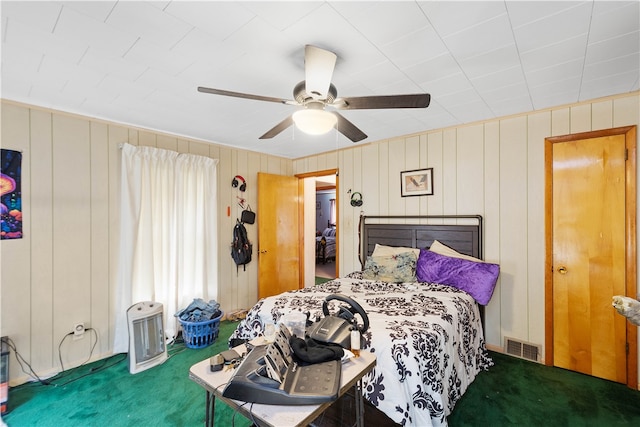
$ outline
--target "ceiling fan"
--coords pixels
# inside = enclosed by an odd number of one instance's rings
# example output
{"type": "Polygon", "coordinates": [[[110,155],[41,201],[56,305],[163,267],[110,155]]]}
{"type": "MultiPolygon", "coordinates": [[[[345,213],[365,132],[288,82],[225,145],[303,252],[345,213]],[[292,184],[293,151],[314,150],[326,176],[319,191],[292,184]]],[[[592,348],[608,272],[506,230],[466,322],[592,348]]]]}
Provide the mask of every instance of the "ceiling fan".
{"type": "Polygon", "coordinates": [[[429,107],[430,99],[430,93],[414,94],[338,98],[336,89],[331,81],[337,57],[335,53],[310,45],[305,45],[305,80],[297,84],[293,89],[294,100],[249,94],[205,87],[198,87],[198,92],[292,105],[304,108],[293,113],[264,134],[258,139],[271,139],[295,123],[302,130],[307,133],[318,134],[326,133],[334,127],[354,143],[364,139],[368,136],[343,116],[336,111],[330,112],[325,109],[328,107],[339,110],[370,109],[423,108],[429,107]]]}

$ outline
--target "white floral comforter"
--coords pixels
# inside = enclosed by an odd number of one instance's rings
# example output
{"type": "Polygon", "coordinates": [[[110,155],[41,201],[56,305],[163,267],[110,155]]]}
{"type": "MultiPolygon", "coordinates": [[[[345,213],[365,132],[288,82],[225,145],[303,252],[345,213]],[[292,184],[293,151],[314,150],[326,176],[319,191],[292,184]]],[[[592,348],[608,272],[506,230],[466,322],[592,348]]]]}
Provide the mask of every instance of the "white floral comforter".
{"type": "Polygon", "coordinates": [[[251,339],[261,335],[264,323],[277,323],[282,316],[294,310],[309,312],[311,320],[322,314],[322,302],[328,294],[340,293],[357,301],[367,313],[370,321],[370,328],[364,335],[365,343],[363,349],[376,354],[377,364],[374,370],[363,379],[363,390],[365,398],[397,423],[408,426],[447,426],[447,417],[480,370],[485,370],[494,365],[486,350],[477,303],[467,293],[445,285],[421,283],[392,283],[363,280],[361,272],[354,272],[345,277],[308,288],[289,292],[260,300],[238,326],[231,338],[251,339]]]}

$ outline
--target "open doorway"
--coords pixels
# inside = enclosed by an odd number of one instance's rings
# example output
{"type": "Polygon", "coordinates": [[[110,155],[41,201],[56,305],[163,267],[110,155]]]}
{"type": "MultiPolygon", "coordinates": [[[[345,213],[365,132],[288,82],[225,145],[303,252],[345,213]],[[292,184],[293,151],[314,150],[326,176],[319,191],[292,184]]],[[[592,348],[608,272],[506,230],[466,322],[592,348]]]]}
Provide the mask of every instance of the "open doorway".
{"type": "Polygon", "coordinates": [[[315,177],[316,185],[316,219],[315,232],[316,236],[315,255],[315,273],[316,279],[332,279],[336,277],[337,234],[337,213],[335,175],[315,177]]]}
{"type": "Polygon", "coordinates": [[[339,246],[340,232],[339,215],[340,197],[339,173],[337,169],[327,169],[313,172],[309,172],[295,175],[300,181],[303,188],[304,199],[302,216],[304,217],[302,234],[303,246],[303,278],[304,288],[340,276],[340,251],[339,246]],[[332,228],[336,231],[327,234],[335,234],[333,242],[335,250],[319,247],[322,243],[322,234],[328,228],[332,228]],[[326,211],[322,208],[326,206],[326,211]]]}

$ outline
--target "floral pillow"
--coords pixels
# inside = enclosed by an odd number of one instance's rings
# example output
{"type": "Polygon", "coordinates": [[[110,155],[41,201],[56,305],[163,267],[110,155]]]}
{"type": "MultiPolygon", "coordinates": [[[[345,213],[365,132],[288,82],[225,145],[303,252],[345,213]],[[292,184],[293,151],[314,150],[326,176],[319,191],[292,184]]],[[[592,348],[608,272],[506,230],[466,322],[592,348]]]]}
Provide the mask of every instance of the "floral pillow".
{"type": "Polygon", "coordinates": [[[392,255],[368,256],[363,271],[363,279],[397,283],[402,282],[416,282],[416,269],[417,257],[414,252],[404,252],[392,255]]]}

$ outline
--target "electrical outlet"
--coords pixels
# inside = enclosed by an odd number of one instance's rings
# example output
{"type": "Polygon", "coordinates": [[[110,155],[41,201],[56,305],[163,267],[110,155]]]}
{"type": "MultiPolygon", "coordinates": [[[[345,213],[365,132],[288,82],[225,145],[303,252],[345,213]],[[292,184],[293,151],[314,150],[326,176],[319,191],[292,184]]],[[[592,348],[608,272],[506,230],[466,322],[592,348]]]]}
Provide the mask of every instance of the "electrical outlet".
{"type": "Polygon", "coordinates": [[[85,328],[84,323],[78,323],[74,325],[73,332],[74,336],[74,340],[77,340],[82,339],[85,331],[85,328]]]}

